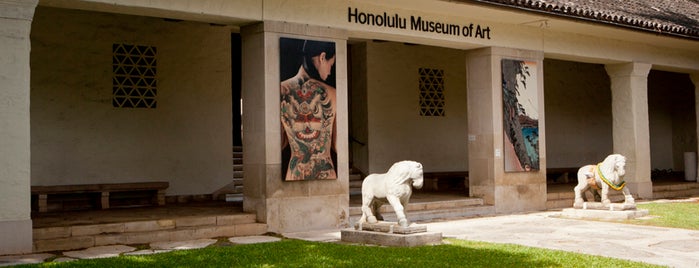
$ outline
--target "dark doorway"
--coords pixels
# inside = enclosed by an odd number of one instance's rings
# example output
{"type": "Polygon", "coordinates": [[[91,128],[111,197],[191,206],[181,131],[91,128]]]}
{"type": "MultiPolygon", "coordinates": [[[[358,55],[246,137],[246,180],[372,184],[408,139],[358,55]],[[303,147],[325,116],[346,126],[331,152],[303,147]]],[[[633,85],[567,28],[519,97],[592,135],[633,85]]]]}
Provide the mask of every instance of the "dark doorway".
{"type": "Polygon", "coordinates": [[[233,127],[232,140],[233,146],[242,146],[242,108],[241,85],[242,57],[241,38],[239,33],[231,33],[231,55],[232,87],[232,119],[233,127]]]}

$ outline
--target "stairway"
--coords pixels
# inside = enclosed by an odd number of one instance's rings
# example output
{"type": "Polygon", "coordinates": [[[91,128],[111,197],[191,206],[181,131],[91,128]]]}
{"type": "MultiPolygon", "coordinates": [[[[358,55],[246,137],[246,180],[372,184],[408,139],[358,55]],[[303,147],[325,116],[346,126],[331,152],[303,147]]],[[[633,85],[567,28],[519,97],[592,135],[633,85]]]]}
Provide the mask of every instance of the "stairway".
{"type": "MultiPolygon", "coordinates": [[[[453,219],[477,217],[491,215],[495,215],[495,207],[490,205],[485,205],[483,199],[477,198],[462,197],[453,199],[429,201],[410,201],[406,209],[406,214],[409,220],[413,222],[428,222],[453,219]]],[[[397,221],[393,208],[387,204],[381,207],[381,212],[385,221],[397,221]]],[[[350,224],[356,223],[362,214],[360,204],[355,204],[350,206],[350,224]]]]}
{"type": "Polygon", "coordinates": [[[243,146],[233,146],[232,150],[233,172],[233,178],[231,182],[227,185],[218,190],[212,194],[213,200],[224,200],[228,202],[243,202],[243,179],[244,175],[243,168],[243,146]]]}
{"type": "Polygon", "coordinates": [[[209,238],[247,236],[264,234],[267,230],[266,224],[256,222],[256,214],[220,214],[218,215],[181,216],[164,217],[155,219],[74,225],[64,226],[37,227],[33,229],[34,252],[45,252],[80,249],[98,246],[114,245],[118,244],[129,245],[147,244],[154,242],[182,241],[209,238]]]}
{"type": "MultiPolygon", "coordinates": [[[[699,183],[693,182],[667,182],[665,183],[653,183],[653,199],[662,199],[683,198],[695,196],[699,196],[699,183]]],[[[575,196],[573,191],[575,184],[570,184],[564,189],[554,189],[550,184],[547,196],[547,209],[554,209],[569,208],[573,206],[575,196]]],[[[612,202],[624,202],[624,195],[619,191],[609,190],[609,197],[612,202]]],[[[591,196],[588,192],[588,200],[591,200],[591,196]]],[[[634,196],[636,195],[632,192],[634,196]]]]}
{"type": "MultiPolygon", "coordinates": [[[[495,214],[495,206],[485,205],[483,199],[464,197],[461,193],[457,193],[445,191],[440,192],[423,189],[424,190],[414,190],[413,194],[406,209],[406,214],[409,220],[415,222],[426,222],[458,218],[465,218],[482,216],[495,214]]],[[[354,224],[361,216],[361,188],[363,180],[365,176],[357,169],[352,167],[350,171],[349,183],[350,203],[350,224],[354,224]]],[[[385,221],[397,221],[393,208],[389,204],[382,205],[381,211],[385,221]]]]}
{"type": "Polygon", "coordinates": [[[361,188],[364,176],[362,174],[357,168],[352,167],[350,168],[349,181],[349,192],[350,196],[360,196],[361,194],[361,188]]]}
{"type": "Polygon", "coordinates": [[[695,197],[699,196],[699,183],[695,182],[678,182],[676,183],[654,183],[653,188],[653,198],[656,199],[684,198],[689,197],[695,197]]]}
{"type": "Polygon", "coordinates": [[[234,146],[233,149],[233,191],[226,194],[225,200],[229,202],[243,202],[243,180],[244,176],[243,167],[243,146],[234,146]]]}

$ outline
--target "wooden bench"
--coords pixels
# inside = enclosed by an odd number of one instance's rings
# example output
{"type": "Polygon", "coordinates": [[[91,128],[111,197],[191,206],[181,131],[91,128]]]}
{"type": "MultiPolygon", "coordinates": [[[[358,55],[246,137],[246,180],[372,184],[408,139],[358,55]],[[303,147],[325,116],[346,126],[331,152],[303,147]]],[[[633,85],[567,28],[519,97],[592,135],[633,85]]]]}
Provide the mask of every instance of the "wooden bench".
{"type": "Polygon", "coordinates": [[[458,183],[463,185],[465,189],[469,187],[468,183],[469,171],[442,171],[438,172],[423,172],[423,177],[425,181],[426,190],[432,190],[439,191],[439,181],[450,180],[458,180],[458,183]]]}
{"type": "Polygon", "coordinates": [[[100,195],[100,201],[101,209],[106,209],[110,208],[110,193],[115,192],[125,192],[148,191],[156,194],[152,197],[152,203],[160,205],[165,205],[165,191],[169,186],[169,182],[139,182],[135,183],[123,183],[101,184],[64,185],[44,186],[31,186],[31,194],[38,196],[38,208],[39,212],[48,212],[48,196],[62,194],[88,194],[92,193],[100,195]]]}
{"type": "Polygon", "coordinates": [[[547,183],[566,183],[573,182],[577,181],[577,172],[580,167],[561,167],[559,168],[547,168],[546,171],[547,183]]]}

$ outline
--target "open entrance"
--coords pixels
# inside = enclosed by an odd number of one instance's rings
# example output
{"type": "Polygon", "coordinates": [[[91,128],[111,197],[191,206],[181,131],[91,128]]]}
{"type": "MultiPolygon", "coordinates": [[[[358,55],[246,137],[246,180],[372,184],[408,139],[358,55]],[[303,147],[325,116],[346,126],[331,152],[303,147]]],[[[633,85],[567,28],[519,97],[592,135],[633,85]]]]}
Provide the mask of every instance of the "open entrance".
{"type": "Polygon", "coordinates": [[[547,192],[564,191],[573,191],[573,187],[577,182],[577,169],[582,166],[601,162],[605,157],[613,152],[611,82],[605,70],[604,65],[551,59],[544,59],[544,71],[546,127],[547,192]]]}
{"type": "Polygon", "coordinates": [[[694,86],[687,74],[655,70],[651,70],[648,76],[648,100],[651,158],[651,179],[654,184],[659,183],[681,182],[687,180],[696,180],[696,162],[697,140],[694,86]]]}
{"type": "MultiPolygon", "coordinates": [[[[544,63],[546,123],[547,190],[549,194],[548,208],[569,207],[572,203],[573,189],[577,181],[577,169],[582,166],[600,162],[609,154],[613,153],[613,123],[610,81],[604,65],[553,59],[545,59],[544,63]]],[[[651,70],[648,76],[648,112],[650,137],[651,169],[651,180],[654,186],[665,183],[676,184],[684,181],[685,167],[685,153],[695,153],[697,146],[697,141],[694,88],[688,74],[651,70]]],[[[662,193],[663,187],[653,187],[655,196],[671,197],[671,193],[662,193]]]]}
{"type": "Polygon", "coordinates": [[[370,173],[385,173],[393,163],[403,160],[412,160],[422,163],[425,174],[425,186],[420,190],[416,190],[411,200],[419,200],[422,195],[437,199],[463,198],[468,196],[468,173],[466,76],[465,51],[455,49],[378,40],[349,40],[348,45],[349,133],[350,163],[355,175],[351,175],[350,203],[354,205],[361,201],[361,179],[370,173]]]}

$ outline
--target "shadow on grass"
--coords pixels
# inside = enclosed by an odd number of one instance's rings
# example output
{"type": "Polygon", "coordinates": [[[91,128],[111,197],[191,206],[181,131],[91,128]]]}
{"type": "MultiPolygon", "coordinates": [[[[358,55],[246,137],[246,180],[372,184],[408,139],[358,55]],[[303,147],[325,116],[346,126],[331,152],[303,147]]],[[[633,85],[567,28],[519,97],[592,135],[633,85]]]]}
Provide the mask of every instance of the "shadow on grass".
{"type": "Polygon", "coordinates": [[[594,267],[627,266],[628,262],[601,257],[594,257],[566,252],[545,250],[512,245],[501,245],[459,240],[448,240],[450,244],[405,248],[339,244],[333,243],[310,242],[297,240],[283,240],[273,243],[209,247],[204,249],[175,251],[167,253],[141,256],[126,256],[115,258],[77,261],[62,263],[45,263],[44,266],[69,267],[466,267],[594,267]]]}

